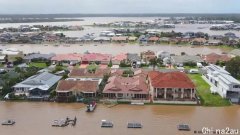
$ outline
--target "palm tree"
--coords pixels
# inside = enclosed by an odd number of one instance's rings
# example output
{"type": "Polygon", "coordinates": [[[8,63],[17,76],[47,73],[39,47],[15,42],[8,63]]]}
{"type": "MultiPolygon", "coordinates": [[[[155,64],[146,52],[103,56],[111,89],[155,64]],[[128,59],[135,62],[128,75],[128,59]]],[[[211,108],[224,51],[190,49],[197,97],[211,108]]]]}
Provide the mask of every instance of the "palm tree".
{"type": "Polygon", "coordinates": [[[153,57],[155,58],[149,60],[149,65],[152,65],[153,66],[153,70],[155,70],[155,67],[158,63],[157,57],[153,57]]]}

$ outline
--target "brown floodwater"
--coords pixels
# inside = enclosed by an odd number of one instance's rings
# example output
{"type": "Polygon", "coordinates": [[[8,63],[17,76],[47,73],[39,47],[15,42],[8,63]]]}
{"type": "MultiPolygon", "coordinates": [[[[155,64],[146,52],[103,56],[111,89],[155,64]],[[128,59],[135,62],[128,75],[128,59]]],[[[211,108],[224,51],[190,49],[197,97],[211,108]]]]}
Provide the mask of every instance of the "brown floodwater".
{"type": "Polygon", "coordinates": [[[22,102],[0,102],[0,121],[7,119],[14,119],[17,123],[13,126],[0,126],[0,135],[73,135],[144,135],[194,135],[193,130],[200,130],[204,127],[223,128],[227,127],[240,129],[240,106],[220,107],[211,107],[189,106],[178,106],[156,105],[135,106],[133,105],[120,105],[110,108],[103,105],[98,105],[94,113],[85,113],[85,105],[78,103],[67,104],[59,103],[22,102]],[[53,120],[67,117],[68,116],[72,118],[76,116],[78,120],[76,127],[63,127],[65,128],[50,127],[53,120]],[[131,121],[141,122],[143,125],[143,129],[130,129],[126,128],[127,122],[131,121]],[[177,123],[188,123],[191,127],[191,131],[187,132],[177,130],[177,123]],[[103,118],[111,121],[115,124],[113,128],[101,128],[100,123],[103,118]]]}
{"type": "Polygon", "coordinates": [[[189,45],[184,45],[180,46],[163,44],[159,45],[153,45],[155,44],[141,46],[137,44],[108,44],[110,43],[104,44],[90,43],[88,44],[73,44],[68,46],[64,45],[54,46],[53,44],[51,45],[45,46],[45,44],[26,44],[22,45],[18,44],[7,45],[5,46],[0,46],[0,49],[7,48],[15,48],[26,53],[38,52],[43,53],[54,53],[58,54],[65,53],[83,53],[87,51],[92,52],[102,53],[106,53],[115,55],[121,53],[139,53],[144,51],[151,50],[155,52],[162,51],[166,51],[179,55],[182,53],[180,52],[185,52],[190,55],[204,54],[208,54],[214,52],[220,54],[225,51],[229,51],[220,49],[222,48],[203,46],[197,46],[193,48],[189,45]]]}

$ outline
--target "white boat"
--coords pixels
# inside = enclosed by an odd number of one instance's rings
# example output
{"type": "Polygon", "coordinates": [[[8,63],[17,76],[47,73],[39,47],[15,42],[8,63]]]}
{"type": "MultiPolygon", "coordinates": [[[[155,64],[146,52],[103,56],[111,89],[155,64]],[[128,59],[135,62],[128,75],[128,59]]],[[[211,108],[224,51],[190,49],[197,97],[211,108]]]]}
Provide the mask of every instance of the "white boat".
{"type": "Polygon", "coordinates": [[[97,103],[94,101],[92,102],[91,103],[87,105],[87,110],[85,111],[89,112],[93,112],[95,110],[97,103]]]}

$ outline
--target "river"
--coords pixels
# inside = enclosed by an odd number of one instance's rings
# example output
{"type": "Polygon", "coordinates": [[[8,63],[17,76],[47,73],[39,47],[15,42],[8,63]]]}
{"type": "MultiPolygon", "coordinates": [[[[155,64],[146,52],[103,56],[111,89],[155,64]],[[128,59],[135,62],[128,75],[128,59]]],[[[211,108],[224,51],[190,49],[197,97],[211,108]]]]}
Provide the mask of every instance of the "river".
{"type": "Polygon", "coordinates": [[[183,106],[153,105],[138,106],[130,105],[118,105],[109,109],[103,105],[98,105],[94,113],[85,113],[85,105],[78,103],[64,104],[66,103],[50,103],[28,102],[0,102],[0,121],[11,118],[17,122],[14,126],[0,126],[0,134],[3,135],[72,135],[147,135],[193,135],[194,130],[200,130],[204,127],[223,128],[227,127],[240,129],[240,106],[220,107],[183,106]],[[77,117],[78,121],[76,127],[70,127],[72,126],[61,128],[51,127],[52,120],[68,117],[77,117]],[[131,121],[141,122],[143,125],[143,129],[127,129],[126,124],[131,121]],[[111,121],[114,123],[114,127],[110,129],[109,128],[105,129],[100,127],[100,123],[103,118],[111,121]],[[192,131],[186,132],[177,130],[177,124],[184,122],[190,125],[192,131]]]}

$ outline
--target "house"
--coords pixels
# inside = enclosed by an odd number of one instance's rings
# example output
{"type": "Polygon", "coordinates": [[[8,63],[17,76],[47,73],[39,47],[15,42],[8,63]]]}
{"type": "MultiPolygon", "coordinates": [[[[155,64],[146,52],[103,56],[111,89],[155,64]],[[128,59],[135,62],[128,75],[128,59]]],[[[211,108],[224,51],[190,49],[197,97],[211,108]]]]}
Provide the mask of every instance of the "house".
{"type": "Polygon", "coordinates": [[[93,41],[96,42],[110,42],[111,39],[108,37],[96,37],[96,39],[95,37],[93,41]]]}
{"type": "Polygon", "coordinates": [[[127,42],[128,41],[128,37],[126,36],[115,36],[111,38],[111,41],[114,42],[127,42]]]}
{"type": "Polygon", "coordinates": [[[0,64],[4,64],[5,63],[7,59],[6,55],[1,55],[0,58],[0,64]]]}
{"type": "Polygon", "coordinates": [[[148,82],[150,86],[150,94],[151,92],[153,102],[158,103],[174,103],[179,104],[183,103],[192,104],[196,104],[196,88],[194,84],[186,74],[182,72],[165,72],[165,73],[157,71],[150,71],[148,74],[148,82]]]}
{"type": "Polygon", "coordinates": [[[225,37],[221,35],[213,35],[209,37],[209,39],[214,40],[221,40],[225,37]]]}
{"type": "Polygon", "coordinates": [[[225,33],[224,36],[230,38],[237,38],[236,34],[231,32],[227,32],[229,33],[225,33]]]}
{"type": "Polygon", "coordinates": [[[208,45],[217,46],[218,45],[222,45],[224,43],[220,40],[209,40],[208,43],[208,45]]]}
{"type": "Polygon", "coordinates": [[[58,54],[52,57],[51,60],[53,63],[54,64],[58,63],[59,64],[68,64],[72,65],[73,64],[80,63],[82,58],[82,55],[80,54],[71,53],[69,54],[58,54]]]}
{"type": "Polygon", "coordinates": [[[47,72],[43,72],[30,77],[23,81],[13,86],[14,91],[15,95],[19,95],[24,94],[27,96],[41,96],[49,94],[50,87],[51,88],[62,78],[61,76],[57,76],[53,74],[47,72]]]}
{"type": "Polygon", "coordinates": [[[140,43],[141,45],[142,43],[145,44],[148,42],[149,37],[145,35],[141,35],[138,40],[140,43]]]}
{"type": "Polygon", "coordinates": [[[137,40],[137,37],[133,36],[129,36],[131,37],[128,37],[128,41],[133,42],[137,40]]]}
{"type": "Polygon", "coordinates": [[[149,102],[149,91],[148,86],[146,82],[145,78],[138,76],[130,77],[114,76],[113,76],[108,79],[108,82],[105,87],[103,91],[104,98],[121,101],[129,101],[138,100],[142,102],[149,102]]]}
{"type": "Polygon", "coordinates": [[[203,62],[203,61],[200,56],[188,55],[183,55],[181,56],[171,56],[171,63],[174,65],[184,65],[186,63],[191,62],[195,63],[199,63],[203,62]]]}
{"type": "Polygon", "coordinates": [[[132,67],[136,68],[139,67],[140,67],[141,63],[141,57],[137,54],[127,53],[127,60],[130,64],[131,62],[132,67]]]}
{"type": "Polygon", "coordinates": [[[236,79],[231,76],[229,72],[228,72],[222,68],[216,65],[210,64],[210,65],[206,67],[206,71],[203,75],[203,78],[208,82],[211,87],[210,89],[212,93],[218,93],[222,98],[226,98],[230,100],[231,102],[235,103],[239,103],[240,101],[240,82],[236,79]]]}
{"type": "Polygon", "coordinates": [[[112,57],[113,56],[109,54],[93,53],[87,53],[83,55],[82,60],[82,64],[89,64],[93,63],[100,64],[105,64],[105,65],[109,64],[110,60],[111,62],[112,57]]]}
{"type": "Polygon", "coordinates": [[[195,38],[191,41],[191,45],[203,45],[208,41],[204,38],[195,38]]]}
{"type": "Polygon", "coordinates": [[[152,42],[155,43],[159,41],[159,37],[153,36],[149,38],[148,41],[148,42],[152,42]]]}
{"type": "Polygon", "coordinates": [[[155,58],[156,56],[155,57],[155,52],[154,52],[150,50],[142,52],[141,51],[140,55],[143,62],[148,63],[149,63],[150,60],[155,58]]]}
{"type": "Polygon", "coordinates": [[[219,61],[225,62],[230,60],[231,58],[227,56],[229,55],[220,55],[215,53],[211,53],[207,55],[203,55],[202,58],[204,61],[204,62],[212,64],[216,64],[218,60],[219,61]]]}
{"type": "Polygon", "coordinates": [[[170,42],[170,38],[166,37],[163,37],[159,38],[160,43],[161,42],[165,42],[169,43],[170,42]]]}
{"type": "Polygon", "coordinates": [[[37,60],[46,61],[50,61],[53,56],[54,58],[55,54],[51,53],[52,54],[45,54],[35,53],[31,53],[33,54],[29,54],[23,57],[25,58],[23,58],[24,62],[28,63],[33,61],[31,60],[37,60]]]}
{"type": "Polygon", "coordinates": [[[58,84],[56,89],[57,101],[60,102],[68,102],[72,101],[73,96],[77,97],[81,97],[88,98],[96,97],[98,88],[98,81],[89,81],[71,80],[60,80],[58,84]]]}
{"type": "Polygon", "coordinates": [[[8,57],[6,57],[7,61],[7,62],[11,62],[15,61],[17,57],[19,57],[23,58],[24,56],[23,52],[18,50],[15,48],[6,48],[8,49],[4,49],[0,51],[0,55],[4,55],[8,57]]]}
{"type": "Polygon", "coordinates": [[[88,71],[88,69],[84,68],[85,69],[81,68],[79,69],[75,69],[71,70],[69,74],[69,78],[87,78],[95,80],[97,80],[101,79],[105,76],[103,75],[107,75],[110,74],[110,70],[108,69],[102,69],[100,68],[93,72],[88,71]]]}
{"type": "Polygon", "coordinates": [[[232,57],[240,56],[240,49],[235,49],[231,51],[230,50],[229,55],[232,57]]]}
{"type": "Polygon", "coordinates": [[[160,51],[158,52],[157,53],[157,57],[161,59],[168,58],[170,58],[171,54],[168,52],[164,51],[160,51]]]}
{"type": "Polygon", "coordinates": [[[119,54],[113,57],[112,60],[112,64],[114,65],[118,65],[122,62],[125,62],[127,59],[127,54],[126,53],[123,53],[119,54]]]}

